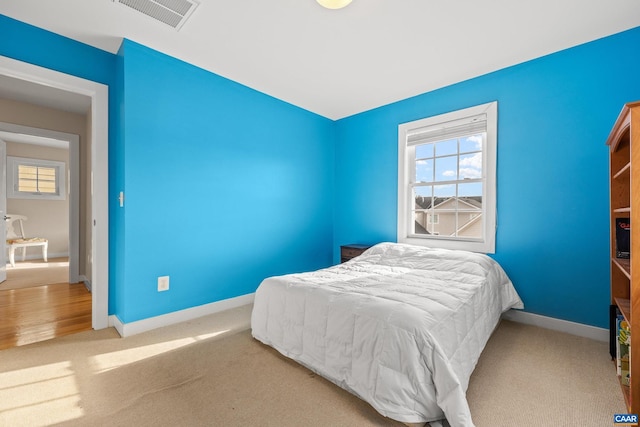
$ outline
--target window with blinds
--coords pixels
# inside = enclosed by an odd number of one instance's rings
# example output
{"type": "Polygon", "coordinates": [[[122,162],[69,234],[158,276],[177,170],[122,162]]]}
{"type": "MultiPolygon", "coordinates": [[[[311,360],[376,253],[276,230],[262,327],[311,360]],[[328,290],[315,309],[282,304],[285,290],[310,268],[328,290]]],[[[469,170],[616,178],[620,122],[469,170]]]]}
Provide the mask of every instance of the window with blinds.
{"type": "Polygon", "coordinates": [[[57,161],[25,158],[13,157],[7,156],[7,197],[12,198],[22,198],[61,199],[65,199],[65,163],[57,161]]]}
{"type": "Polygon", "coordinates": [[[487,104],[399,125],[398,223],[398,240],[409,243],[493,253],[495,249],[495,175],[497,102],[487,104]]]}
{"type": "Polygon", "coordinates": [[[42,193],[55,194],[57,191],[57,186],[56,169],[52,167],[47,167],[27,165],[18,165],[18,192],[42,193]]]}

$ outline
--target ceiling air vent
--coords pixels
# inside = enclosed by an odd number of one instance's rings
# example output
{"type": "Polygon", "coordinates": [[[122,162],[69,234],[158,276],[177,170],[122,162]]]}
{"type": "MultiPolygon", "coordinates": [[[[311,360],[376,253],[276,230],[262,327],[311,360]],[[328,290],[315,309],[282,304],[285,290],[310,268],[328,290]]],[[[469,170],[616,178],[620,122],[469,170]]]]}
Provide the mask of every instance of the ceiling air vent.
{"type": "Polygon", "coordinates": [[[192,0],[113,0],[113,1],[127,6],[175,29],[179,30],[198,5],[198,3],[192,0]]]}

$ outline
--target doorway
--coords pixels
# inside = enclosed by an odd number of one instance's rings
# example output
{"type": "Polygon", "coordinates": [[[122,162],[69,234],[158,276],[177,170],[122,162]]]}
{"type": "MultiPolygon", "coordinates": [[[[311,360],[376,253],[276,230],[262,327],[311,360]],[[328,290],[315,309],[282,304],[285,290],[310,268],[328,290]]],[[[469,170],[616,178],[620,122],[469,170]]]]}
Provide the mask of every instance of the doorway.
{"type": "MultiPolygon", "coordinates": [[[[29,231],[28,237],[45,236],[49,238],[48,252],[52,258],[66,257],[68,265],[68,283],[76,283],[82,281],[90,283],[86,275],[80,276],[80,248],[87,252],[87,242],[90,236],[81,239],[80,214],[80,200],[86,197],[80,194],[81,189],[80,144],[79,135],[2,122],[0,122],[0,139],[5,141],[5,150],[0,162],[6,168],[8,159],[13,159],[40,161],[61,161],[65,164],[62,179],[64,193],[51,199],[46,197],[42,199],[26,194],[17,199],[11,198],[8,202],[6,188],[0,188],[0,205],[6,208],[3,214],[26,215],[29,220],[25,221],[29,231]]],[[[83,253],[83,272],[90,271],[86,254],[83,253]]],[[[4,241],[0,239],[0,252],[5,253],[4,241]]],[[[91,208],[89,204],[83,203],[85,211],[91,208]]],[[[37,110],[29,110],[30,115],[37,115],[37,110]]],[[[59,112],[57,119],[69,113],[59,112]]],[[[90,177],[90,170],[83,173],[90,177]]],[[[0,289],[6,289],[5,285],[0,284],[0,289]]]]}
{"type": "Polygon", "coordinates": [[[79,153],[87,150],[79,144],[86,141],[87,116],[13,100],[0,99],[0,116],[21,123],[41,125],[54,121],[59,128],[73,130],[81,135],[76,135],[32,127],[0,122],[0,176],[6,176],[7,184],[0,187],[0,205],[6,220],[7,236],[20,244],[23,237],[33,246],[16,250],[11,260],[2,260],[7,251],[4,239],[0,239],[0,268],[5,280],[0,283],[0,349],[24,345],[91,329],[91,296],[85,274],[90,265],[77,262],[87,258],[86,233],[80,234],[88,227],[80,227],[90,206],[87,202],[87,191],[78,191],[80,181],[88,181],[79,175],[89,176],[90,172],[86,167],[80,168],[79,153]],[[79,269],[84,276],[79,280],[79,269]],[[78,252],[83,253],[79,260],[78,252]],[[79,212],[81,206],[85,212],[79,212]]]}
{"type": "Polygon", "coordinates": [[[65,102],[71,99],[84,98],[90,102],[87,113],[89,124],[87,133],[91,150],[91,174],[90,183],[91,215],[89,228],[92,266],[89,280],[92,288],[91,298],[93,307],[91,324],[94,329],[101,329],[109,326],[108,307],[108,191],[108,86],[7,58],[0,57],[0,77],[10,79],[17,83],[14,87],[26,88],[23,93],[15,95],[33,99],[37,102],[65,102]]]}

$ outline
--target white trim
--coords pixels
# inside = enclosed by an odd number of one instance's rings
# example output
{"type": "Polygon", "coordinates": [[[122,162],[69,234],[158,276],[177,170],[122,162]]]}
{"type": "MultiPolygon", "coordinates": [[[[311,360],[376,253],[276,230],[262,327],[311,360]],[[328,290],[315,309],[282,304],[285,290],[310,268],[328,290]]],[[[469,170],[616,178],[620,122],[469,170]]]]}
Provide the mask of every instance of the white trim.
{"type": "Polygon", "coordinates": [[[91,134],[92,148],[91,152],[92,220],[93,227],[91,247],[92,258],[92,274],[91,278],[93,301],[93,329],[107,328],[108,324],[109,284],[109,197],[108,146],[108,85],[96,84],[92,98],[92,117],[91,134]]]}
{"type": "Polygon", "coordinates": [[[549,317],[512,309],[502,314],[502,318],[507,320],[562,332],[599,341],[609,342],[609,330],[607,329],[559,319],[549,317]]]}
{"type": "Polygon", "coordinates": [[[91,137],[92,169],[92,215],[93,227],[91,247],[93,256],[92,275],[91,281],[93,285],[92,300],[92,325],[94,329],[108,328],[109,322],[108,310],[109,282],[108,182],[108,86],[95,82],[5,57],[0,56],[0,75],[11,77],[91,97],[91,137]]]}
{"type": "Polygon", "coordinates": [[[92,286],[90,281],[83,275],[82,274],[79,278],[78,282],[84,284],[86,289],[90,292],[92,291],[92,286]]]}
{"type": "Polygon", "coordinates": [[[124,337],[124,325],[117,316],[118,315],[110,315],[109,317],[109,321],[108,323],[109,327],[114,327],[118,333],[121,337],[124,337]]]}
{"type": "Polygon", "coordinates": [[[250,304],[254,302],[255,293],[244,295],[211,303],[157,316],[129,323],[124,323],[115,315],[109,316],[109,326],[115,327],[121,337],[125,337],[149,331],[155,329],[191,320],[208,315],[250,304]]]}
{"type": "Polygon", "coordinates": [[[80,237],[80,198],[85,199],[80,194],[80,146],[79,135],[71,135],[69,142],[69,233],[69,283],[75,283],[79,282],[79,277],[80,247],[79,243],[80,237]]]}
{"type": "MultiPolygon", "coordinates": [[[[56,262],[51,260],[53,258],[66,258],[70,256],[68,252],[59,253],[55,253],[47,252],[48,262],[56,262]]],[[[37,260],[41,260],[43,259],[41,251],[31,254],[27,254],[24,261],[37,260]]],[[[22,260],[22,256],[16,255],[16,263],[19,264],[22,260]]],[[[72,281],[70,277],[69,283],[76,283],[80,281],[79,279],[79,275],[75,277],[78,280],[72,281]]]]}

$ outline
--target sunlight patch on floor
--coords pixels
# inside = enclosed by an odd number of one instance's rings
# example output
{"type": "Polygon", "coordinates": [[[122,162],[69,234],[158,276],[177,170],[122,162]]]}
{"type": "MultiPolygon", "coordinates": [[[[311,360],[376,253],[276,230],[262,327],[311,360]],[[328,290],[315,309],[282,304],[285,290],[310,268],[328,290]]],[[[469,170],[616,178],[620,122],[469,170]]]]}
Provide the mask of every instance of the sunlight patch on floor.
{"type": "Polygon", "coordinates": [[[230,331],[230,329],[228,329],[205,334],[147,345],[93,356],[90,361],[92,367],[96,373],[100,373],[162,354],[204,340],[218,336],[230,331]]]}
{"type": "MultiPolygon", "coordinates": [[[[58,325],[56,321],[51,323],[45,323],[38,325],[27,325],[23,328],[19,326],[15,334],[16,338],[15,343],[15,347],[47,340],[54,338],[58,336],[57,331],[58,325]]],[[[47,286],[42,286],[42,288],[47,288],[47,286]]]]}
{"type": "Polygon", "coordinates": [[[72,420],[82,417],[84,413],[80,405],[80,397],[74,373],[70,361],[56,363],[0,373],[0,425],[16,425],[45,426],[72,420]],[[41,417],[43,413],[50,415],[45,418],[41,417]]]}
{"type": "Polygon", "coordinates": [[[45,262],[41,261],[35,262],[23,261],[25,262],[16,262],[15,267],[11,267],[11,265],[7,263],[7,269],[37,269],[55,267],[68,267],[69,265],[68,261],[61,261],[57,262],[53,261],[45,262]]]}

